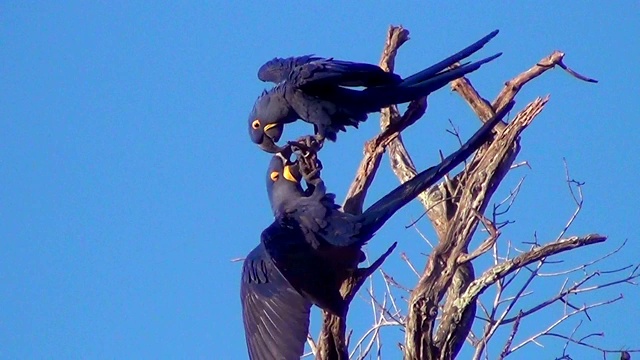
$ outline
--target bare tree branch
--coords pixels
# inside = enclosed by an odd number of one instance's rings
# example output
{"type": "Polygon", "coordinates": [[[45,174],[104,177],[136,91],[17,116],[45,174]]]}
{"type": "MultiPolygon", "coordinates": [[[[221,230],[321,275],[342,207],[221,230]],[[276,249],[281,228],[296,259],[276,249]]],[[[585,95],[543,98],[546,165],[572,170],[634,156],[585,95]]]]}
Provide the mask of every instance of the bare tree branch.
{"type": "MultiPolygon", "coordinates": [[[[430,255],[424,271],[420,274],[404,252],[400,256],[420,279],[413,290],[399,284],[388,274],[380,269],[386,290],[379,300],[375,298],[372,284],[369,293],[375,324],[354,343],[350,356],[359,359],[380,355],[382,344],[380,332],[383,327],[405,326],[405,345],[399,345],[406,359],[454,359],[467,337],[475,348],[474,359],[489,358],[486,345],[500,326],[513,324],[498,358],[502,359],[528,344],[540,344],[539,339],[544,336],[567,339],[562,358],[569,358],[566,349],[569,343],[590,347],[587,339],[595,334],[579,339],[574,338],[577,328],[568,336],[551,332],[555,327],[572,316],[583,313],[589,318],[589,310],[616,302],[619,297],[600,303],[577,306],[571,296],[625,283],[633,284],[639,276],[638,267],[622,267],[607,271],[596,270],[586,273],[586,268],[616,253],[619,248],[600,258],[569,270],[545,274],[541,273],[542,265],[554,263],[548,257],[581,247],[603,242],[607,237],[595,234],[579,237],[565,237],[583,206],[582,183],[571,179],[565,162],[566,180],[576,208],[557,238],[548,244],[539,244],[536,234],[529,250],[519,250],[507,238],[506,245],[498,242],[499,230],[513,221],[496,219],[508,213],[522,187],[523,177],[503,201],[494,206],[489,220],[483,214],[499,184],[510,170],[529,165],[526,161],[515,163],[520,147],[520,135],[543,109],[549,96],[532,101],[508,123],[503,122],[494,128],[494,138],[477,151],[475,157],[466,163],[463,171],[455,175],[446,176],[442,183],[432,187],[419,196],[439,240],[430,255]],[[557,294],[527,309],[519,309],[515,317],[512,312],[519,300],[535,293],[528,288],[538,277],[570,274],[581,270],[585,271],[584,277],[568,286],[567,278],[557,294]],[[513,347],[513,341],[526,318],[560,301],[564,304],[566,313],[549,327],[513,347]],[[472,262],[492,249],[493,265],[476,278],[472,262]],[[479,222],[483,223],[490,236],[469,253],[468,247],[479,222]],[[471,330],[478,304],[487,322],[479,339],[471,330]],[[402,314],[391,288],[411,293],[406,316],[402,314]],[[616,274],[631,269],[630,273],[624,277],[586,287],[587,283],[599,275],[616,274]],[[492,285],[496,285],[496,294],[488,309],[477,298],[492,285]],[[513,281],[524,271],[528,273],[523,283],[513,281]],[[510,290],[517,284],[515,295],[510,290]],[[526,266],[537,263],[532,269],[526,266]]],[[[364,156],[344,202],[343,211],[353,214],[361,213],[367,191],[372,183],[385,150],[389,156],[392,169],[402,183],[416,176],[417,171],[402,141],[401,132],[421,118],[426,110],[426,97],[411,103],[402,117],[395,105],[381,111],[381,132],[364,145],[364,156]]],[[[598,81],[579,74],[564,64],[564,53],[555,51],[530,68],[508,81],[492,103],[483,99],[465,77],[451,82],[452,89],[462,96],[484,123],[513,101],[523,86],[556,65],[578,79],[590,82],[598,81]]],[[[349,355],[345,319],[325,313],[320,337],[314,350],[318,359],[346,359],[349,355]]],[[[398,50],[410,37],[407,29],[390,26],[379,66],[387,71],[392,71],[398,50]]],[[[390,253],[391,249],[367,269],[359,269],[342,284],[341,293],[350,301],[364,282],[390,253]]],[[[598,351],[625,354],[629,353],[590,346],[598,351]]],[[[462,141],[452,123],[452,134],[462,141]]],[[[429,243],[412,221],[419,234],[429,243]]]]}
{"type": "Polygon", "coordinates": [[[512,328],[512,330],[499,357],[500,360],[504,359],[510,352],[509,351],[510,348],[517,332],[519,327],[521,316],[522,318],[522,312],[519,312],[519,313],[514,324],[512,328]]]}
{"type": "Polygon", "coordinates": [[[511,273],[517,269],[550,256],[580,247],[598,243],[606,241],[606,237],[596,234],[591,234],[583,237],[574,236],[569,238],[562,239],[542,245],[515,258],[506,261],[491,268],[484,273],[470,285],[462,301],[467,302],[470,298],[475,298],[487,289],[491,285],[496,282],[498,278],[502,278],[511,273]]]}
{"type": "MultiPolygon", "coordinates": [[[[366,193],[373,180],[386,146],[399,138],[401,131],[417,121],[426,112],[426,97],[410,103],[408,110],[401,119],[396,105],[381,110],[381,120],[384,124],[382,128],[383,132],[365,145],[365,156],[361,162],[355,178],[350,187],[343,205],[343,210],[348,213],[357,214],[361,213],[366,193]],[[392,123],[397,125],[391,127],[392,123]]],[[[393,72],[397,51],[409,38],[409,31],[400,27],[390,26],[379,65],[384,71],[393,72]]]]}
{"type": "Polygon", "coordinates": [[[464,319],[462,312],[467,308],[445,306],[448,311],[444,313],[438,329],[440,336],[436,336],[442,347],[435,345],[432,333],[437,312],[437,307],[452,279],[457,267],[459,257],[465,252],[478,221],[476,214],[484,211],[487,203],[500,181],[507,172],[515,156],[514,152],[517,148],[516,142],[520,134],[543,108],[548,100],[539,98],[523,109],[506,129],[497,135],[496,139],[489,145],[483,157],[476,156],[458,182],[464,184],[456,212],[451,222],[457,224],[449,229],[445,237],[441,237],[441,242],[434,249],[429,259],[426,270],[413,292],[410,300],[407,324],[405,359],[436,359],[443,353],[452,354],[448,351],[441,351],[443,347],[450,346],[456,354],[467,335],[461,336],[451,327],[458,328],[460,319],[464,319]],[[468,169],[480,169],[475,171],[468,169]]]}

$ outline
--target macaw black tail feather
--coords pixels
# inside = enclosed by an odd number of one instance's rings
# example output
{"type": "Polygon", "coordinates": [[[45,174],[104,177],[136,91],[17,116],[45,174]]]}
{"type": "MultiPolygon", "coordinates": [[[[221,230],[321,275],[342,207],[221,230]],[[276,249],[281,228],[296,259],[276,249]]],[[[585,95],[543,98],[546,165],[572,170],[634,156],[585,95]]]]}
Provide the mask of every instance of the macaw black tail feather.
{"type": "Polygon", "coordinates": [[[367,109],[371,112],[377,111],[381,108],[394,104],[399,104],[409,102],[436,91],[445,86],[450,82],[478,69],[483,65],[493,60],[502,55],[502,52],[473,63],[469,63],[447,71],[441,72],[431,77],[422,79],[420,82],[412,82],[408,84],[403,82],[396,86],[369,88],[362,91],[362,95],[363,101],[371,108],[367,109]]]}
{"type": "Polygon", "coordinates": [[[440,164],[423,171],[410,180],[399,186],[370,207],[361,215],[362,219],[361,237],[362,241],[367,241],[376,233],[393,214],[412,200],[424,191],[438,182],[446,174],[452,170],[466,159],[490,138],[491,132],[496,123],[500,121],[513,106],[513,101],[505,107],[505,108],[490,119],[458,150],[444,159],[440,164]]]}
{"type": "Polygon", "coordinates": [[[417,90],[421,88],[433,88],[438,89],[444,86],[451,81],[461,77],[478,69],[483,65],[501,56],[503,53],[498,53],[491,56],[475,62],[463,64],[457,68],[446,70],[428,78],[425,78],[419,82],[407,83],[403,82],[398,86],[404,89],[415,89],[417,90]]]}
{"type": "Polygon", "coordinates": [[[498,34],[500,30],[495,30],[473,44],[453,55],[403,80],[403,85],[410,86],[430,78],[444,70],[450,66],[470,56],[479,50],[498,34]]]}

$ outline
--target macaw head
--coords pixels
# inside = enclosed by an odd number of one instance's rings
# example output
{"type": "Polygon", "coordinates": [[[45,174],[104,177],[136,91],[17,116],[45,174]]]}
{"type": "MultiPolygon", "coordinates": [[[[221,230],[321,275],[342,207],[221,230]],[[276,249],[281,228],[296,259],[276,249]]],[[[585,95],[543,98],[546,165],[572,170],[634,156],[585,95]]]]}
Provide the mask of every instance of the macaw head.
{"type": "Polygon", "coordinates": [[[301,185],[302,176],[296,163],[292,163],[283,156],[279,154],[272,157],[268,168],[266,180],[268,197],[275,216],[276,215],[283,212],[288,204],[293,200],[297,199],[304,196],[304,191],[301,185]]]}
{"type": "Polygon", "coordinates": [[[279,140],[283,132],[285,123],[291,122],[289,114],[291,113],[290,108],[283,97],[276,94],[272,91],[267,92],[265,91],[256,101],[248,119],[248,128],[250,137],[252,141],[265,151],[271,153],[277,153],[284,150],[276,144],[279,140]]]}

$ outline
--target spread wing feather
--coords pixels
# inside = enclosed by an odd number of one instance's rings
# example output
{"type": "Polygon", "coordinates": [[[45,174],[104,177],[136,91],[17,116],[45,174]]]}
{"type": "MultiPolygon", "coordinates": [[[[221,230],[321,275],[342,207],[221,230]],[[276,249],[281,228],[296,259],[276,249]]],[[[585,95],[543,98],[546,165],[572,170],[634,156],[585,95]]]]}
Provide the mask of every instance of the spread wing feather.
{"type": "Polygon", "coordinates": [[[243,267],[241,290],[241,298],[246,341],[250,359],[255,360],[268,360],[272,359],[293,360],[298,360],[303,353],[308,332],[311,303],[293,288],[275,266],[265,250],[264,246],[260,244],[246,258],[243,267]]]}

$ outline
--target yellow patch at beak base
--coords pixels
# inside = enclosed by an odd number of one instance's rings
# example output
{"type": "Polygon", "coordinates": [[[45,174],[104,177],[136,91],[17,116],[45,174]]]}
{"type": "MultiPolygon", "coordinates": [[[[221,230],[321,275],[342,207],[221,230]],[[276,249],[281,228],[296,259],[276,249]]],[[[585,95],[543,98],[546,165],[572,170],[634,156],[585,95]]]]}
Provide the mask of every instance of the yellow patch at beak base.
{"type": "Polygon", "coordinates": [[[285,178],[286,179],[292,182],[298,183],[299,182],[296,178],[292,173],[289,165],[288,165],[284,167],[283,174],[285,178]]]}

